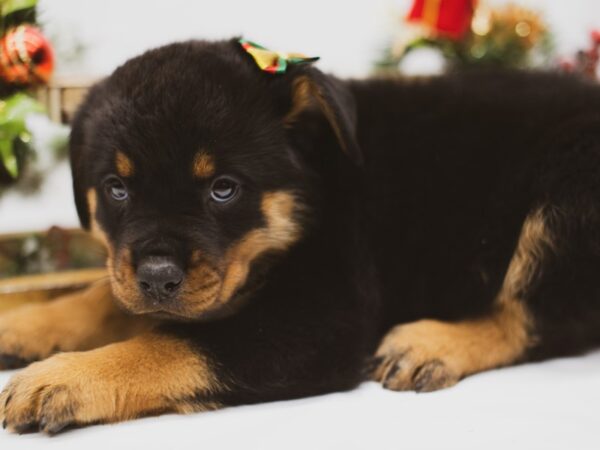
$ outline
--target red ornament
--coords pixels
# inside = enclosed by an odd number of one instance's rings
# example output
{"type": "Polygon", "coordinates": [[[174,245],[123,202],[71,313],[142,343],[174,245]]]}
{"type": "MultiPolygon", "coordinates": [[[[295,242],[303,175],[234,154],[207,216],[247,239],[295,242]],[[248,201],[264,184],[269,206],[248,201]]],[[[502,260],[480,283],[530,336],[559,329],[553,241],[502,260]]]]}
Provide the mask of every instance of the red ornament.
{"type": "Polygon", "coordinates": [[[415,0],[406,20],[414,22],[421,22],[433,29],[439,35],[445,36],[455,40],[460,39],[469,28],[476,4],[476,0],[415,0]]]}
{"type": "Polygon", "coordinates": [[[46,83],[52,75],[54,64],[54,56],[52,48],[49,42],[37,27],[29,25],[22,25],[8,31],[0,40],[0,77],[9,83],[23,85],[46,83]]]}

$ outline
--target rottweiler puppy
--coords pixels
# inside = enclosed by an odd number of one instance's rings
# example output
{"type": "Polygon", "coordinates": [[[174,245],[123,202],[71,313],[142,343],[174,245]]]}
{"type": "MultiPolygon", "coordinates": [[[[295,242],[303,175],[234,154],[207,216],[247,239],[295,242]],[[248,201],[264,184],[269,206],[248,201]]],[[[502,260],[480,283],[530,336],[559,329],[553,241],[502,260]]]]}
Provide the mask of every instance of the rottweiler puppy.
{"type": "Polygon", "coordinates": [[[266,73],[236,40],[216,42],[191,41],[157,48],[129,61],[92,89],[72,124],[71,153],[75,199],[81,223],[107,246],[109,279],[54,302],[18,309],[0,319],[0,360],[5,369],[36,362],[14,376],[0,395],[0,413],[5,427],[17,432],[36,429],[53,434],[68,426],[118,421],[167,412],[183,413],[346,390],[371,377],[392,390],[431,391],[451,386],[469,374],[520,362],[584,351],[600,342],[600,87],[571,76],[539,73],[462,73],[423,80],[377,79],[341,81],[307,65],[290,65],[284,73],[266,73]]]}

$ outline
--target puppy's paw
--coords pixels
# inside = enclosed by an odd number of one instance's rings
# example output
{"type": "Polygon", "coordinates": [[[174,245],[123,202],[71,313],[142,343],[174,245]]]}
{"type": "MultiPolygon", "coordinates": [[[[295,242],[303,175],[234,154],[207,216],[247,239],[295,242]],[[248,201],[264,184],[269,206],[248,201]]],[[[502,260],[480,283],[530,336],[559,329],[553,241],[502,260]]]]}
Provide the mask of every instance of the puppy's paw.
{"type": "Polygon", "coordinates": [[[0,419],[10,431],[21,432],[38,429],[50,434],[57,433],[66,427],[126,420],[142,416],[170,412],[186,413],[217,408],[221,406],[216,402],[202,399],[222,388],[205,357],[191,348],[187,342],[163,334],[147,333],[132,339],[85,352],[60,353],[43,361],[34,363],[13,377],[0,395],[0,419]]]}
{"type": "Polygon", "coordinates": [[[45,361],[34,363],[13,377],[0,395],[0,417],[3,423],[3,427],[13,432],[21,433],[38,429],[49,434],[54,434],[68,426],[90,421],[93,417],[93,403],[89,393],[95,387],[86,384],[86,377],[81,372],[77,362],[77,354],[60,354],[45,361]]]}
{"type": "Polygon", "coordinates": [[[424,320],[394,327],[385,337],[376,353],[372,378],[382,383],[385,388],[393,390],[413,390],[419,392],[427,392],[449,387],[455,384],[464,376],[475,371],[476,362],[472,354],[473,343],[478,338],[470,329],[459,324],[446,323],[430,320],[424,320]]]}

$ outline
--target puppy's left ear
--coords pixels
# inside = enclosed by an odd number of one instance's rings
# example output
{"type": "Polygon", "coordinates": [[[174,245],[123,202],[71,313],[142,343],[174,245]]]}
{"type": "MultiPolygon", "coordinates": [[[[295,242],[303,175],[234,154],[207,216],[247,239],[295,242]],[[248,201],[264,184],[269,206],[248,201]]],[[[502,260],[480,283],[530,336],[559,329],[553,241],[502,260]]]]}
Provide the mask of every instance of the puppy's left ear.
{"type": "Polygon", "coordinates": [[[87,195],[89,189],[93,187],[89,175],[89,167],[94,164],[93,158],[89,157],[88,147],[90,138],[89,136],[88,123],[91,119],[95,110],[98,108],[98,102],[106,98],[106,81],[101,81],[92,87],[84,100],[78,109],[72,123],[69,144],[69,150],[73,184],[74,197],[77,211],[82,228],[86,230],[90,230],[92,217],[87,195]]]}
{"type": "Polygon", "coordinates": [[[356,139],[356,105],[352,94],[343,82],[312,67],[306,67],[287,75],[292,77],[291,84],[291,106],[283,121],[287,127],[294,127],[306,114],[317,112],[325,118],[334,134],[341,149],[355,164],[359,165],[363,164],[363,155],[356,139]]]}

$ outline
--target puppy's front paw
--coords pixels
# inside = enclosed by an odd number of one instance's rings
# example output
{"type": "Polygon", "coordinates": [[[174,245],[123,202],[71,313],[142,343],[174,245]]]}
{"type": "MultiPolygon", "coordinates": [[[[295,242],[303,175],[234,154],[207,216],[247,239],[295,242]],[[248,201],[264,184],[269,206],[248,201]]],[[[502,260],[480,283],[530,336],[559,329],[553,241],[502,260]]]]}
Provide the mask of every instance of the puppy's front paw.
{"type": "Polygon", "coordinates": [[[476,363],[472,356],[473,342],[477,337],[469,328],[460,325],[428,320],[424,320],[394,327],[384,338],[375,356],[375,368],[372,374],[373,379],[381,382],[385,388],[393,390],[414,390],[418,392],[428,392],[452,386],[468,373],[472,373],[476,363]]]}
{"type": "Polygon", "coordinates": [[[12,378],[0,395],[0,416],[3,422],[3,427],[15,432],[20,433],[36,429],[53,434],[68,426],[92,419],[95,414],[90,409],[90,392],[95,388],[84,383],[89,382],[79,369],[77,361],[78,354],[60,354],[45,361],[34,363],[12,378]]]}
{"type": "Polygon", "coordinates": [[[10,431],[21,432],[38,429],[51,435],[69,426],[122,421],[146,415],[168,412],[186,413],[221,407],[217,402],[209,401],[210,395],[222,388],[208,364],[207,358],[190,347],[187,342],[163,334],[147,333],[132,339],[85,352],[61,353],[40,362],[34,363],[13,377],[0,395],[0,418],[10,431]]]}

